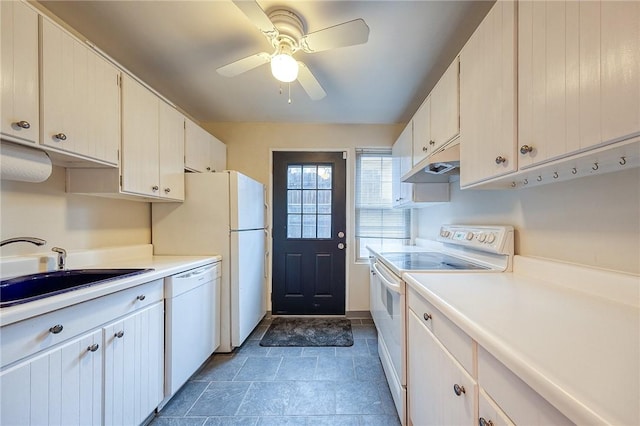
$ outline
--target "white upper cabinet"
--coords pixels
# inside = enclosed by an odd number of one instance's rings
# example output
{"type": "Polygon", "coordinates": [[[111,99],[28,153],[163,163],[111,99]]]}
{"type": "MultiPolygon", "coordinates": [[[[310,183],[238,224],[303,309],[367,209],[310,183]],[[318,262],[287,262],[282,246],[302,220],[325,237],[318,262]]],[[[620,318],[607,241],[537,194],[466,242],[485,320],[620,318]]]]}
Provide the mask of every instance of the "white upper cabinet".
{"type": "Polygon", "coordinates": [[[112,165],[117,165],[120,140],[120,106],[119,71],[77,39],[47,19],[41,17],[41,108],[43,125],[41,143],[51,149],[112,165]]]}
{"type": "Polygon", "coordinates": [[[517,141],[516,106],[516,2],[498,0],[462,49],[460,56],[460,113],[461,187],[513,172],[517,169],[516,145],[517,141]]]}
{"type": "Polygon", "coordinates": [[[38,33],[38,16],[36,12],[24,3],[15,1],[1,1],[0,6],[1,34],[1,117],[0,130],[4,138],[21,142],[38,143],[39,137],[38,33]]]}
{"type": "Polygon", "coordinates": [[[393,165],[392,176],[392,184],[393,206],[398,207],[410,201],[411,188],[412,184],[402,182],[401,177],[411,169],[413,130],[413,122],[409,122],[403,130],[392,148],[393,165]]]}
{"type": "Polygon", "coordinates": [[[430,94],[416,112],[413,118],[414,125],[413,152],[413,165],[417,164],[422,160],[432,154],[459,134],[459,61],[457,57],[442,76],[430,94]]]}
{"type": "Polygon", "coordinates": [[[212,172],[220,172],[226,170],[226,158],[227,150],[226,145],[221,141],[215,137],[212,137],[210,148],[210,161],[212,172]]]}
{"type": "Polygon", "coordinates": [[[623,140],[640,134],[640,2],[558,1],[523,1],[518,4],[518,14],[519,166],[525,168],[601,145],[623,140]]]}
{"type": "Polygon", "coordinates": [[[184,200],[184,146],[185,118],[179,111],[162,101],[159,101],[159,163],[160,195],[165,198],[169,198],[177,200],[184,200]]]}
{"type": "Polygon", "coordinates": [[[226,169],[226,145],[194,122],[186,118],[185,133],[185,169],[195,172],[219,172],[226,169]]]}

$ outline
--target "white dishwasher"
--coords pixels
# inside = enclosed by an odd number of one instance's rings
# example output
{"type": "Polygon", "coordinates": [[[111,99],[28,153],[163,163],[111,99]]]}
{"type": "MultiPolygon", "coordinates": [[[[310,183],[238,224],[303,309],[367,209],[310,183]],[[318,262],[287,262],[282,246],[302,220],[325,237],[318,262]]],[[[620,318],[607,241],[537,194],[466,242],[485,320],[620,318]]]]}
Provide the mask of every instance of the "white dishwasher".
{"type": "Polygon", "coordinates": [[[220,281],[221,271],[220,262],[215,262],[207,265],[165,278],[164,287],[166,301],[165,312],[165,370],[164,403],[177,392],[180,388],[199,367],[207,360],[220,344],[220,281]]]}

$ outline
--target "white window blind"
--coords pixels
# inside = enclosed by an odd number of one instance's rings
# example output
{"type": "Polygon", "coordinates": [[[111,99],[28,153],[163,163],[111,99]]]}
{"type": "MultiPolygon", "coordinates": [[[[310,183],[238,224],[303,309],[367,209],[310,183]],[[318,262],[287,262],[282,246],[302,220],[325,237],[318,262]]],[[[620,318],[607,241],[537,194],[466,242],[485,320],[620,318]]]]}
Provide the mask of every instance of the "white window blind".
{"type": "Polygon", "coordinates": [[[390,150],[356,150],[356,188],[355,192],[356,222],[356,251],[358,260],[363,260],[368,257],[367,244],[373,244],[382,248],[386,249],[405,244],[410,238],[410,231],[411,209],[393,209],[392,178],[392,166],[393,160],[390,150]]]}

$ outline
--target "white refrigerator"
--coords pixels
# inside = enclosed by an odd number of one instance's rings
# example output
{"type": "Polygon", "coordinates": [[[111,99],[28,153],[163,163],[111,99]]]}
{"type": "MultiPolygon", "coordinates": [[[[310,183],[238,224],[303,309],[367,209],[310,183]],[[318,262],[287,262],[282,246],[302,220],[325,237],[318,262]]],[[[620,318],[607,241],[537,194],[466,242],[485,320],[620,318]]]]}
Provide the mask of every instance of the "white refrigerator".
{"type": "Polygon", "coordinates": [[[265,263],[266,253],[265,214],[265,189],[263,184],[235,171],[227,171],[215,173],[185,173],[185,201],[181,203],[153,203],[152,208],[152,241],[155,255],[222,255],[222,270],[220,300],[220,343],[219,352],[229,352],[242,344],[266,313],[266,283],[265,263]]]}

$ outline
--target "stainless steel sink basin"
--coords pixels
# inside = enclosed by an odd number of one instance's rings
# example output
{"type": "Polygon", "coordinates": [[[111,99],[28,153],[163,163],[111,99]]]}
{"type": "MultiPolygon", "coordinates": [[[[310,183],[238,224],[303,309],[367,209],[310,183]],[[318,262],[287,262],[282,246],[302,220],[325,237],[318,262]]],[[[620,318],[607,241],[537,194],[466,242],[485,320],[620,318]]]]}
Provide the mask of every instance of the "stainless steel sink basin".
{"type": "Polygon", "coordinates": [[[79,269],[75,270],[56,271],[40,273],[6,279],[0,282],[0,308],[24,303],[94,285],[151,271],[153,269],[79,269]]]}

